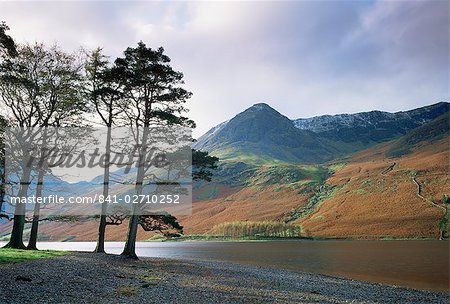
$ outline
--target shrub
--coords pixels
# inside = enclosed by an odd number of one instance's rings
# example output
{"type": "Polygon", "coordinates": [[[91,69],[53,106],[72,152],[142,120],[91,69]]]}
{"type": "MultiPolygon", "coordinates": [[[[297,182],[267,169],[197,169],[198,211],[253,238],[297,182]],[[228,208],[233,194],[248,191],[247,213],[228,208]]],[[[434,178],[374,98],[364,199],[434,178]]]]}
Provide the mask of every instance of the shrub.
{"type": "Polygon", "coordinates": [[[132,296],[136,294],[136,288],[134,287],[126,286],[122,286],[117,288],[117,293],[121,295],[130,296],[132,296]]]}

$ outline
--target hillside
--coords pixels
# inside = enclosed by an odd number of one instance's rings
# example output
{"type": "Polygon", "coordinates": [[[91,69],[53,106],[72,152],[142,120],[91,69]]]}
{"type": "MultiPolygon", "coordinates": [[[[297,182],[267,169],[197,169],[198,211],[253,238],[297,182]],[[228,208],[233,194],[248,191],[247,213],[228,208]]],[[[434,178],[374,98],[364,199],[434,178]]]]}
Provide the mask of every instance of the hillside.
{"type": "Polygon", "coordinates": [[[399,138],[363,151],[341,161],[333,162],[326,165],[306,168],[299,165],[264,165],[252,170],[247,184],[224,191],[220,184],[213,183],[204,186],[202,190],[211,196],[200,196],[201,201],[194,204],[194,212],[192,217],[184,219],[183,223],[197,233],[206,232],[219,222],[242,220],[280,220],[302,224],[305,235],[328,237],[374,238],[393,237],[426,237],[437,238],[439,234],[438,224],[444,213],[440,201],[448,186],[449,143],[448,136],[449,117],[447,113],[399,138]],[[307,171],[311,174],[298,174],[299,170],[307,171]],[[280,170],[285,180],[279,180],[280,170]],[[420,196],[417,190],[420,184],[420,196]]]}
{"type": "Polygon", "coordinates": [[[390,142],[356,154],[343,167],[336,171],[334,175],[327,180],[327,184],[336,189],[332,197],[326,200],[312,213],[306,217],[296,220],[303,226],[305,233],[318,236],[331,237],[343,236],[360,237],[374,236],[389,237],[393,235],[405,237],[439,237],[438,224],[446,212],[441,202],[443,194],[448,194],[449,178],[448,174],[449,156],[449,114],[444,114],[431,122],[411,131],[404,136],[390,142]]]}
{"type": "Polygon", "coordinates": [[[419,238],[424,237],[439,238],[439,232],[438,225],[445,212],[440,201],[444,193],[448,194],[448,187],[449,183],[448,172],[449,156],[448,139],[443,139],[431,145],[424,145],[409,154],[394,158],[387,157],[385,152],[389,151],[389,145],[357,154],[331,177],[327,180],[327,184],[335,189],[333,195],[319,204],[316,210],[306,217],[295,220],[303,226],[305,234],[326,237],[352,237],[356,238],[393,237],[419,238]]]}
{"type": "MultiPolygon", "coordinates": [[[[443,193],[448,195],[449,133],[449,114],[445,113],[393,140],[381,143],[352,155],[322,164],[304,164],[273,160],[260,162],[252,158],[238,157],[222,161],[211,182],[199,182],[194,184],[192,215],[179,218],[187,234],[208,233],[216,224],[233,221],[254,221],[273,220],[301,224],[305,236],[340,238],[439,238],[438,224],[444,216],[441,200],[443,193]]],[[[41,240],[96,240],[96,221],[79,223],[42,223],[41,240]]],[[[257,120],[262,117],[271,118],[279,124],[278,131],[286,127],[291,134],[296,134],[285,117],[275,111],[258,105],[230,124],[234,129],[225,129],[220,138],[234,138],[231,130],[238,131],[240,127],[252,124],[250,116],[257,120]],[[257,107],[263,107],[263,113],[257,107]]],[[[123,240],[126,234],[127,224],[107,228],[108,240],[123,240]]],[[[266,135],[257,132],[252,132],[239,135],[244,140],[260,140],[276,142],[277,138],[261,139],[266,135]]],[[[310,131],[298,134],[313,141],[321,141],[319,137],[310,131]]],[[[139,229],[138,239],[144,240],[152,236],[139,229]]],[[[198,142],[205,145],[212,145],[217,137],[209,133],[210,141],[198,142]]],[[[6,237],[10,224],[3,222],[1,230],[6,237]]],[[[254,122],[255,126],[261,126],[261,122],[254,122]]]]}
{"type": "MultiPolygon", "coordinates": [[[[433,204],[440,205],[440,201],[449,184],[448,172],[449,154],[448,129],[449,121],[447,114],[408,133],[403,137],[361,152],[345,160],[322,166],[322,177],[329,175],[323,182],[306,175],[295,175],[295,166],[275,166],[279,168],[289,168],[289,172],[284,171],[283,176],[293,179],[280,181],[273,166],[260,166],[251,177],[249,184],[230,193],[210,190],[205,186],[204,191],[215,193],[216,197],[205,199],[195,204],[193,216],[182,221],[185,225],[192,228],[192,232],[207,232],[216,222],[243,220],[280,220],[297,222],[302,225],[305,235],[328,237],[374,238],[393,237],[426,237],[437,238],[439,234],[438,224],[443,215],[443,209],[433,204]],[[398,146],[404,149],[402,154],[393,158],[392,153],[398,150],[398,146]],[[255,176],[265,176],[264,182],[255,182],[255,176]],[[422,199],[418,194],[418,184],[420,184],[422,199]]],[[[220,186],[213,183],[208,187],[220,190],[220,186]]]]}

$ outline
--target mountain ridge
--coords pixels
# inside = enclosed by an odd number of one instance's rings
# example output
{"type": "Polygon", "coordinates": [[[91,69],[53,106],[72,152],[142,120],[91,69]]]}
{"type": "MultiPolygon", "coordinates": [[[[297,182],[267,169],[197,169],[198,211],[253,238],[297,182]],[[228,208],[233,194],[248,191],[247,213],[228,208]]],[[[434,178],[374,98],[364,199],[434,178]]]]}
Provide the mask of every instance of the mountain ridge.
{"type": "MultiPolygon", "coordinates": [[[[447,102],[438,102],[436,103],[409,110],[392,112],[377,110],[367,111],[350,114],[345,113],[337,114],[327,114],[315,116],[307,118],[298,118],[292,120],[298,128],[303,129],[310,130],[316,132],[328,131],[330,129],[323,126],[317,126],[312,123],[321,119],[325,120],[326,119],[333,121],[338,121],[340,118],[344,121],[351,122],[357,119],[364,120],[367,116],[380,114],[390,116],[409,116],[414,114],[422,109],[427,111],[444,106],[449,107],[450,104],[447,102]]],[[[372,124],[370,121],[367,123],[372,124]]]]}
{"type": "Polygon", "coordinates": [[[238,160],[247,159],[258,162],[265,162],[270,161],[316,163],[327,161],[367,148],[373,145],[399,137],[449,111],[449,102],[440,102],[434,104],[406,111],[401,111],[393,113],[381,111],[363,112],[352,114],[323,115],[310,118],[290,119],[277,111],[265,103],[257,103],[230,119],[214,127],[200,137],[194,145],[195,149],[204,150],[225,160],[237,159],[238,160]]]}

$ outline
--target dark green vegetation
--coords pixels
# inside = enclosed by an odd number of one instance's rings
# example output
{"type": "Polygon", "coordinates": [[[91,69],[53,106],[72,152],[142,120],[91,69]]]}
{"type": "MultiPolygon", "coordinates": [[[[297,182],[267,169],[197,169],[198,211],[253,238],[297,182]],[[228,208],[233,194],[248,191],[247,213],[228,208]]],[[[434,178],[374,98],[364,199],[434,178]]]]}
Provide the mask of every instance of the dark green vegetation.
{"type": "Polygon", "coordinates": [[[209,156],[207,152],[199,151],[192,149],[192,166],[193,164],[192,173],[192,180],[198,180],[211,181],[212,174],[213,170],[217,169],[217,164],[219,159],[216,157],[209,156]]]}
{"type": "Polygon", "coordinates": [[[183,227],[179,223],[177,219],[173,215],[166,213],[161,214],[145,215],[141,215],[139,218],[139,223],[142,228],[146,231],[157,231],[162,234],[166,237],[173,237],[180,236],[183,232],[183,227]]]}
{"type": "Polygon", "coordinates": [[[313,193],[312,197],[308,201],[307,205],[297,210],[292,211],[285,216],[283,220],[287,223],[295,220],[299,218],[313,213],[319,205],[338,191],[342,187],[337,187],[330,185],[326,184],[322,184],[312,188],[306,188],[302,191],[309,191],[313,193]]]}
{"type": "Polygon", "coordinates": [[[37,251],[5,248],[0,248],[0,264],[5,263],[13,263],[25,261],[34,259],[45,258],[49,258],[62,255],[68,253],[64,251],[44,250],[37,251]]]}
{"type": "Polygon", "coordinates": [[[323,183],[329,175],[329,172],[327,168],[323,166],[307,165],[297,165],[284,164],[280,165],[276,165],[262,166],[257,169],[252,177],[248,182],[249,185],[260,186],[265,186],[278,184],[283,187],[288,187],[296,189],[305,184],[317,185],[323,183]]]}
{"type": "Polygon", "coordinates": [[[436,104],[404,112],[391,113],[376,111],[353,114],[345,114],[333,116],[326,115],[307,119],[291,120],[276,111],[266,104],[256,104],[228,121],[210,130],[197,141],[195,148],[209,152],[226,160],[242,161],[250,164],[273,163],[322,163],[374,145],[406,134],[410,131],[427,123],[449,111],[449,104],[445,102],[436,104]]]}
{"type": "Polygon", "coordinates": [[[14,57],[17,56],[17,52],[15,44],[13,39],[8,35],[6,33],[9,29],[9,27],[4,22],[0,22],[0,52],[6,52],[10,57],[14,57]]]}
{"type": "MultiPolygon", "coordinates": [[[[123,56],[116,59],[113,63],[109,63],[98,49],[91,54],[87,69],[90,82],[89,100],[106,127],[112,127],[119,120],[124,125],[131,126],[132,134],[142,134],[132,139],[136,147],[139,147],[137,164],[143,164],[149,153],[149,144],[151,140],[150,128],[179,125],[192,128],[196,126],[193,121],[184,116],[187,111],[184,105],[193,94],[182,87],[184,83],[182,73],[173,69],[170,64],[171,59],[166,55],[163,48],[153,49],[146,46],[142,41],[135,47],[129,47],[124,51],[123,56]]],[[[131,257],[136,257],[135,250],[135,244],[139,222],[138,207],[135,203],[129,216],[128,237],[122,254],[131,257]]],[[[100,218],[99,234],[96,252],[104,252],[104,247],[106,223],[106,203],[102,207],[102,214],[100,218]]],[[[143,185],[148,168],[138,165],[136,175],[136,185],[133,194],[139,196],[143,194],[143,185]]],[[[108,195],[109,169],[105,167],[103,195],[108,195]]],[[[108,133],[106,147],[105,146],[106,155],[110,155],[110,133],[108,133]]],[[[110,167],[109,158],[107,158],[107,167],[110,167]]]]}

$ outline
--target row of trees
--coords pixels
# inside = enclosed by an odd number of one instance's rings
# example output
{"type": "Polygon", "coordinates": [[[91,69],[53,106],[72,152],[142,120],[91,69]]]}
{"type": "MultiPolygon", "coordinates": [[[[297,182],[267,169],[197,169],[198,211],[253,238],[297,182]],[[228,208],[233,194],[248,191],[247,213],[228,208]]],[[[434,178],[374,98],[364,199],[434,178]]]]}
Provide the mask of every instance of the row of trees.
{"type": "Polygon", "coordinates": [[[300,226],[295,224],[272,221],[263,221],[259,222],[245,221],[238,221],[234,222],[227,222],[219,224],[213,227],[210,233],[217,236],[237,238],[238,237],[299,237],[301,232],[300,226]]]}
{"type": "MultiPolygon", "coordinates": [[[[37,128],[41,130],[38,139],[35,133],[26,134],[29,141],[41,141],[44,148],[51,127],[70,127],[74,128],[87,127],[86,116],[97,116],[100,124],[107,128],[104,163],[103,186],[103,194],[105,198],[109,195],[112,145],[111,129],[116,126],[129,126],[133,131],[133,140],[138,150],[137,169],[134,190],[135,195],[142,194],[148,168],[144,164],[147,158],[151,135],[149,130],[160,126],[174,129],[178,126],[190,128],[196,127],[194,122],[185,116],[188,111],[184,104],[193,95],[183,88],[183,74],[173,69],[170,64],[170,59],[164,52],[164,48],[152,49],[140,41],[136,47],[128,47],[122,56],[111,62],[102,52],[100,48],[88,54],[70,54],[62,50],[57,46],[48,47],[38,43],[31,45],[16,45],[6,33],[7,27],[3,22],[0,28],[0,46],[1,50],[0,69],[0,100],[2,104],[2,125],[30,130],[37,128]]],[[[180,226],[172,216],[140,215],[139,205],[134,205],[130,213],[125,215],[129,223],[127,241],[122,255],[136,258],[135,247],[138,225],[148,230],[152,230],[151,223],[160,223],[164,220],[177,230],[180,226]]],[[[21,167],[20,184],[17,196],[27,197],[32,174],[37,174],[36,198],[42,196],[45,175],[51,173],[49,166],[42,162],[37,168],[21,167]]],[[[203,152],[193,151],[193,179],[210,180],[211,170],[215,168],[217,159],[203,152]]],[[[24,204],[16,204],[15,207],[11,237],[7,247],[24,248],[23,233],[26,220],[24,204]]],[[[107,203],[103,202],[99,222],[96,252],[104,252],[105,232],[107,225],[112,223],[107,214],[107,203]]],[[[40,204],[35,204],[30,239],[28,249],[35,249],[40,219],[40,204]]],[[[0,198],[4,201],[4,187],[5,177],[2,173],[2,194],[0,198]]],[[[28,153],[24,148],[22,154],[28,153]]]]}

